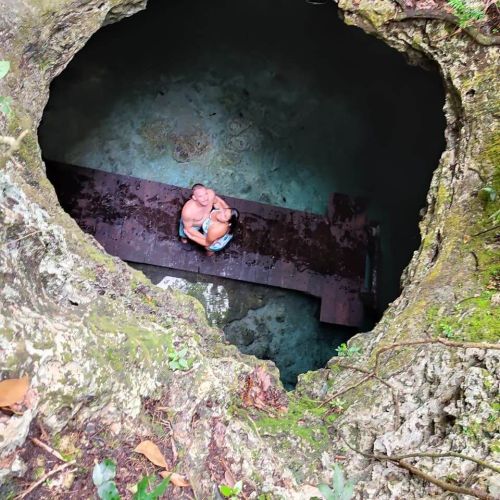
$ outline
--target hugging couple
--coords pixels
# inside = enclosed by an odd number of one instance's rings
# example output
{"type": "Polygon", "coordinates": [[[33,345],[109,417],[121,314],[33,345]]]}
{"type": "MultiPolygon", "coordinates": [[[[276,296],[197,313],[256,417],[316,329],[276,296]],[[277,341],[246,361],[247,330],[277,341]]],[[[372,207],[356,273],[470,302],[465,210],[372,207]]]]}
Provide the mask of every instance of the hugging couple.
{"type": "Polygon", "coordinates": [[[181,218],[179,226],[179,235],[183,243],[187,243],[189,239],[205,248],[208,255],[212,255],[226,247],[228,243],[232,240],[234,231],[239,217],[239,213],[236,209],[229,207],[225,201],[221,198],[211,189],[209,189],[202,184],[195,184],[192,188],[191,198],[184,204],[181,214],[181,218]]]}

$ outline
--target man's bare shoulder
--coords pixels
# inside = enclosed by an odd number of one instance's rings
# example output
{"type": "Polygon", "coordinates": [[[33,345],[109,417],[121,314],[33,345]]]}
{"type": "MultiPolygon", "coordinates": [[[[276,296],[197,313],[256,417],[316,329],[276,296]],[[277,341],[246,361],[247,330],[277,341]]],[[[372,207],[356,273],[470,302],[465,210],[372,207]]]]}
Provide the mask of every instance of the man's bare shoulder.
{"type": "Polygon", "coordinates": [[[196,210],[196,203],[192,200],[188,200],[184,205],[182,209],[182,217],[188,217],[193,214],[196,210]]]}

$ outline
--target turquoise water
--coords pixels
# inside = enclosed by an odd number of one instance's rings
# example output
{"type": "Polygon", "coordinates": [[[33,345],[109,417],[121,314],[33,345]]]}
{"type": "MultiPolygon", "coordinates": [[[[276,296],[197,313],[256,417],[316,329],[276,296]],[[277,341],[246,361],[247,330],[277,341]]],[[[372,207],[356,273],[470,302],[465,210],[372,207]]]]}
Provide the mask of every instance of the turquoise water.
{"type": "MultiPolygon", "coordinates": [[[[381,223],[382,262],[380,296],[380,311],[399,294],[399,277],[419,243],[417,224],[431,176],[444,145],[443,92],[438,74],[407,65],[402,56],[379,41],[341,23],[334,2],[316,8],[301,0],[191,0],[151,0],[147,11],[99,31],[54,82],[39,133],[43,153],[46,158],[186,187],[201,181],[219,193],[324,214],[329,193],[336,191],[367,198],[370,216],[381,223]]],[[[291,319],[290,329],[300,331],[305,320],[291,319]]],[[[315,307],[303,306],[309,317],[316,317],[315,307]]],[[[272,320],[269,328],[279,329],[272,320]]]]}
{"type": "Polygon", "coordinates": [[[292,389],[295,385],[299,374],[320,368],[336,353],[335,349],[357,331],[351,328],[342,328],[320,323],[319,318],[320,300],[300,293],[257,285],[251,285],[237,281],[166,269],[160,267],[141,264],[132,264],[133,267],[145,273],[153,283],[163,288],[172,288],[180,290],[200,300],[206,311],[208,321],[214,326],[222,328],[228,341],[236,345],[243,353],[254,355],[260,358],[273,360],[280,372],[281,380],[287,389],[292,389]]]}

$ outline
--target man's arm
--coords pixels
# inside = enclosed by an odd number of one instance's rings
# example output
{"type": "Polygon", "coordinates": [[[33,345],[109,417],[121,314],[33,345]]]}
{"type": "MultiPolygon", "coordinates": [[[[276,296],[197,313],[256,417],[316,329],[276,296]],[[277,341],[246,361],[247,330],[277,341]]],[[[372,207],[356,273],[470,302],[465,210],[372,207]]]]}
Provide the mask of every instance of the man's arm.
{"type": "Polygon", "coordinates": [[[184,227],[184,231],[187,237],[191,240],[203,246],[207,246],[206,237],[198,230],[193,227],[193,221],[188,201],[184,206],[181,213],[181,217],[182,223],[184,227]]]}
{"type": "Polygon", "coordinates": [[[198,230],[193,228],[193,224],[192,220],[186,221],[183,217],[184,231],[186,235],[187,235],[189,239],[202,246],[206,247],[208,244],[205,236],[198,230]]]}
{"type": "Polygon", "coordinates": [[[221,209],[225,209],[230,208],[228,204],[221,198],[214,193],[214,197],[213,206],[216,208],[221,209]]]}

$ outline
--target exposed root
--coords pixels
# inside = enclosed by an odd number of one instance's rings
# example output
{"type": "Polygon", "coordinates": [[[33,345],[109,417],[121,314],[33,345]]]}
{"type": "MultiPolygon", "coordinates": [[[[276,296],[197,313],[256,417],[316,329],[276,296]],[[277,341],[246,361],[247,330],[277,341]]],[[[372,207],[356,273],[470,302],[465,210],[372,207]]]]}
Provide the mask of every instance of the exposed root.
{"type": "Polygon", "coordinates": [[[22,500],[34,490],[46,481],[50,477],[62,471],[70,466],[75,464],[77,462],[73,459],[72,461],[62,464],[56,467],[44,475],[38,480],[29,487],[22,493],[15,498],[15,500],[22,500]]]}
{"type": "Polygon", "coordinates": [[[469,495],[484,500],[494,500],[493,496],[489,495],[486,491],[474,488],[468,488],[443,481],[415,467],[404,460],[405,458],[428,457],[437,458],[454,457],[472,461],[486,467],[498,472],[498,468],[490,464],[476,458],[461,454],[452,452],[444,453],[415,453],[399,456],[392,456],[381,454],[372,454],[360,451],[349,444],[344,437],[340,434],[346,446],[356,453],[370,459],[375,459],[381,461],[389,461],[407,470],[414,475],[443,489],[443,490],[465,495],[469,495]]]}

